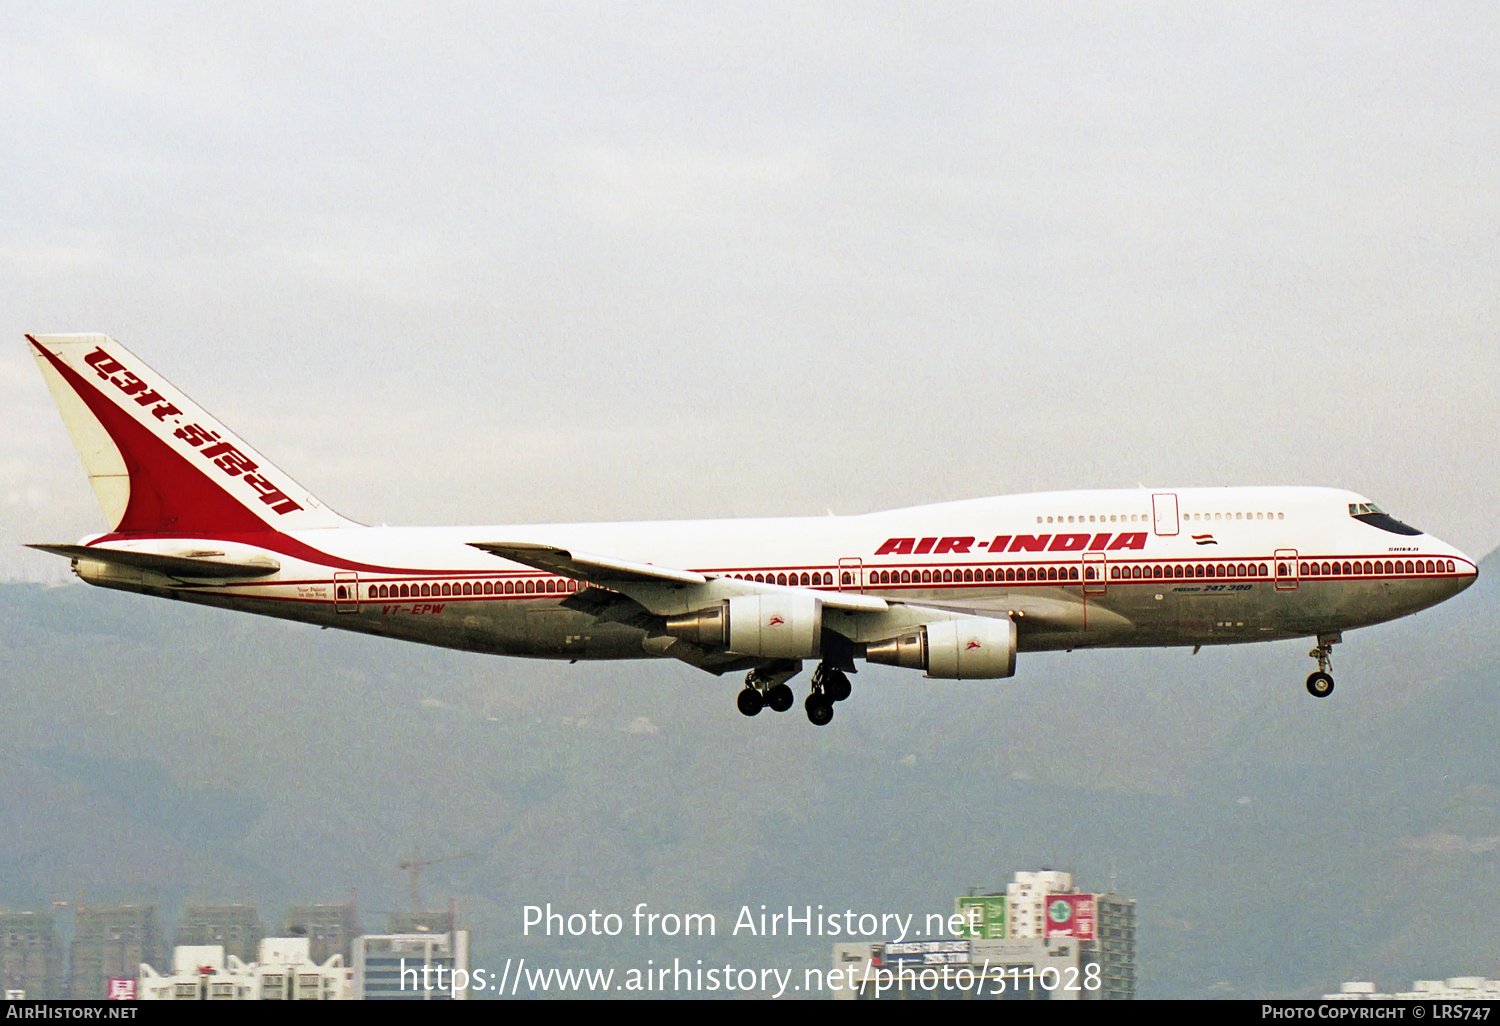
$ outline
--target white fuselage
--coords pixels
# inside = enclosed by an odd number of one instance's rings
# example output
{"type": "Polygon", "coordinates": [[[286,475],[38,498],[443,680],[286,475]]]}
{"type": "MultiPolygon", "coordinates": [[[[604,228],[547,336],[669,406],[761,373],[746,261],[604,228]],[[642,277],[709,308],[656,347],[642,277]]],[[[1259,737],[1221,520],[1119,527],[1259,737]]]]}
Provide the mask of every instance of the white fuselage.
{"type": "MultiPolygon", "coordinates": [[[[1350,506],[1366,501],[1355,493],[1321,488],[1259,487],[1060,492],[977,499],[845,517],[442,528],[333,528],[214,539],[263,549],[281,565],[275,575],[239,582],[193,582],[81,559],[77,570],[91,583],[460,649],[549,658],[627,658],[671,655],[672,637],[602,589],[491,556],[471,543],[536,542],[721,577],[750,578],[826,592],[880,596],[894,604],[1014,618],[1021,651],[1082,647],[1198,645],[1329,635],[1409,614],[1446,599],[1474,582],[1476,564],[1457,549],[1425,533],[1401,534],[1353,518],[1350,506]]],[[[825,623],[859,645],[895,631],[895,619],[850,616],[825,623]]]]}

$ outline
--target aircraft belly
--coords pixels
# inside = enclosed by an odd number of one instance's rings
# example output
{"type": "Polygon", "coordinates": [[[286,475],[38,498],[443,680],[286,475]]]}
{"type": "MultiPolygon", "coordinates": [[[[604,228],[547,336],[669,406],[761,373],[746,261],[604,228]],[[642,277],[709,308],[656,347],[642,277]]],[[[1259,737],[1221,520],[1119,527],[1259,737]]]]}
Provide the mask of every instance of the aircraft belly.
{"type": "Polygon", "coordinates": [[[586,659],[645,658],[653,655],[642,646],[647,634],[630,626],[600,621],[586,613],[559,607],[556,602],[476,601],[441,603],[416,602],[380,611],[388,626],[381,633],[444,646],[501,655],[550,658],[586,659]],[[436,612],[430,607],[442,605],[436,612]]]}
{"type": "Polygon", "coordinates": [[[522,604],[515,601],[361,601],[355,611],[339,612],[329,600],[331,589],[328,585],[262,586],[256,590],[186,585],[155,573],[125,570],[107,576],[95,575],[87,580],[97,586],[413,642],[490,654],[529,657],[581,659],[651,658],[661,654],[646,648],[647,632],[623,624],[601,621],[585,613],[559,608],[556,602],[522,604]]]}

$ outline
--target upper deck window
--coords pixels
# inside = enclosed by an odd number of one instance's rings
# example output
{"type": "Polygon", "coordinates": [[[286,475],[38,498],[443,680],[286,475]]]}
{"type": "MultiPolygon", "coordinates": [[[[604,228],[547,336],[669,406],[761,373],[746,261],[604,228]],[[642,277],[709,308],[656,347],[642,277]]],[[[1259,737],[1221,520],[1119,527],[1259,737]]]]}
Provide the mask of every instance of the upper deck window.
{"type": "Polygon", "coordinates": [[[1421,535],[1422,531],[1399,521],[1387,514],[1373,503],[1348,503],[1349,516],[1369,525],[1391,533],[1407,536],[1421,535]]]}

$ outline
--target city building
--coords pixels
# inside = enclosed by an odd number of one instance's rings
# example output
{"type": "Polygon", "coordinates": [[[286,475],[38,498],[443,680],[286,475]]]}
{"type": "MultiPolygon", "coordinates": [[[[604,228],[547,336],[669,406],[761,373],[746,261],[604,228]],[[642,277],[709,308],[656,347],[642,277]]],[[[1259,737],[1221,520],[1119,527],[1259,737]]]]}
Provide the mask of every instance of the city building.
{"type": "Polygon", "coordinates": [[[361,936],[355,943],[353,967],[353,993],[357,999],[378,1000],[465,1000],[469,995],[467,989],[456,989],[452,982],[455,970],[461,972],[465,981],[469,974],[469,932],[462,930],[441,933],[429,932],[361,936]]]}
{"type": "Polygon", "coordinates": [[[310,958],[320,965],[336,954],[341,955],[345,966],[350,963],[353,941],[360,932],[355,905],[352,899],[346,903],[323,903],[293,907],[288,910],[285,935],[305,937],[309,942],[310,958]]]}
{"type": "Polygon", "coordinates": [[[317,1000],[348,999],[353,996],[351,989],[351,974],[343,952],[335,951],[320,960],[311,937],[294,936],[262,939],[255,969],[260,982],[259,999],[264,1000],[317,1000]]]}
{"type": "Polygon", "coordinates": [[[252,1000],[258,995],[258,982],[252,966],[248,966],[235,955],[226,955],[225,948],[218,944],[174,946],[170,974],[163,976],[149,965],[141,964],[137,1000],[252,1000]]]}
{"type": "Polygon", "coordinates": [[[1053,894],[1070,894],[1075,892],[1072,873],[1044,869],[1036,872],[1017,871],[1006,890],[1008,933],[1009,938],[1041,938],[1046,936],[1045,923],[1047,897],[1053,894]]]}
{"type": "Polygon", "coordinates": [[[949,997],[1068,1000],[1131,1000],[1136,994],[1135,900],[1120,895],[1079,891],[1071,873],[1045,869],[1016,872],[1006,891],[955,898],[954,909],[966,926],[956,936],[939,940],[889,941],[883,944],[844,944],[834,946],[833,977],[855,970],[862,983],[846,994],[832,988],[834,997],[887,998],[949,997]],[[964,994],[944,983],[962,970],[972,987],[964,994]]]}
{"type": "Polygon", "coordinates": [[[346,1000],[352,998],[351,973],[337,952],[321,964],[312,960],[307,937],[274,937],[260,940],[255,961],[248,963],[226,952],[222,945],[181,945],[174,949],[171,975],[160,975],[149,965],[140,965],[139,1000],[346,1000]]]}
{"type": "Polygon", "coordinates": [[[50,913],[29,911],[25,912],[0,913],[0,985],[8,1000],[62,998],[65,978],[62,950],[50,913]]]}
{"type": "Polygon", "coordinates": [[[69,975],[69,996],[76,1000],[102,1000],[108,995],[110,979],[138,979],[142,964],[160,964],[162,934],[156,922],[156,910],[154,904],[114,904],[110,905],[80,905],[75,908],[74,936],[70,946],[69,975]]]}
{"type": "Polygon", "coordinates": [[[1136,984],[1135,943],[1136,929],[1135,900],[1112,894],[1095,895],[1097,910],[1097,934],[1092,953],[1096,956],[1101,969],[1102,988],[1100,996],[1106,1000],[1134,1000],[1136,984]]]}
{"type": "Polygon", "coordinates": [[[1493,980],[1482,977],[1455,977],[1442,980],[1415,980],[1411,990],[1393,993],[1378,992],[1374,983],[1367,981],[1352,981],[1343,983],[1338,993],[1322,995],[1325,1000],[1365,1000],[1452,1001],[1456,1000],[1493,1002],[1500,1001],[1500,980],[1493,980]]]}
{"type": "Polygon", "coordinates": [[[174,936],[174,946],[220,945],[226,954],[247,963],[256,960],[260,942],[264,933],[256,908],[245,904],[191,904],[184,907],[183,917],[174,936]]]}
{"type": "Polygon", "coordinates": [[[913,940],[878,943],[843,943],[834,946],[832,971],[825,981],[824,992],[836,1000],[1096,1000],[1103,996],[1092,983],[1097,977],[1084,945],[1072,937],[1033,938],[913,940]]]}

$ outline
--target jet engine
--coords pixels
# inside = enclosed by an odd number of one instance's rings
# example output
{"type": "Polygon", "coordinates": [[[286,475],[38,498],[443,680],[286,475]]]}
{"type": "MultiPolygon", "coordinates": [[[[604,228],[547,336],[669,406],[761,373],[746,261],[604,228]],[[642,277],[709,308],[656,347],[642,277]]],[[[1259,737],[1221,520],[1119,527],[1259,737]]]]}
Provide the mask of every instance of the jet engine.
{"type": "Polygon", "coordinates": [[[666,619],[666,631],[673,636],[704,645],[727,648],[731,653],[769,658],[801,659],[819,657],[822,628],[822,604],[815,596],[792,594],[760,594],[734,597],[717,605],[666,619]]]}
{"type": "Polygon", "coordinates": [[[930,679],[996,679],[1014,676],[1017,647],[1017,630],[1014,621],[1008,618],[961,617],[957,619],[932,622],[895,638],[869,644],[865,653],[868,662],[924,670],[930,679]]]}

